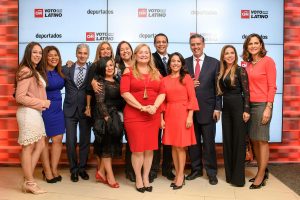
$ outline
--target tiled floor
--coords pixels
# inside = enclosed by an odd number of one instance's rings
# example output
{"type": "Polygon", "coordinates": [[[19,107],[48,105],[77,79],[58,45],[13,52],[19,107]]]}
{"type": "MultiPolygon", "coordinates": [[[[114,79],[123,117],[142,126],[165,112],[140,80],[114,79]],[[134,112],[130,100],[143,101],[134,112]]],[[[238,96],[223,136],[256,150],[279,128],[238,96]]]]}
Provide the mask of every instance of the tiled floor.
{"type": "MultiPolygon", "coordinates": [[[[277,179],[271,174],[266,186],[258,190],[249,190],[250,183],[247,182],[245,187],[241,188],[231,186],[225,182],[224,172],[223,168],[219,169],[219,175],[218,173],[219,183],[215,186],[210,186],[207,179],[205,176],[192,181],[186,181],[186,185],[180,190],[174,191],[169,187],[170,183],[166,178],[159,176],[152,185],[153,185],[154,189],[152,193],[139,193],[135,191],[134,184],[124,178],[123,170],[117,170],[116,176],[121,186],[119,189],[114,189],[110,188],[106,185],[100,183],[96,183],[94,176],[95,170],[91,168],[88,172],[91,178],[87,182],[81,179],[76,183],[71,182],[69,176],[68,169],[65,168],[60,171],[63,177],[63,181],[61,183],[49,184],[41,180],[41,169],[38,168],[35,175],[39,185],[49,193],[39,195],[25,194],[21,192],[22,174],[20,167],[0,167],[0,200],[33,200],[37,199],[54,200],[178,200],[252,200],[300,200],[300,197],[277,179]]],[[[247,167],[246,174],[247,180],[253,176],[256,168],[247,167]]]]}

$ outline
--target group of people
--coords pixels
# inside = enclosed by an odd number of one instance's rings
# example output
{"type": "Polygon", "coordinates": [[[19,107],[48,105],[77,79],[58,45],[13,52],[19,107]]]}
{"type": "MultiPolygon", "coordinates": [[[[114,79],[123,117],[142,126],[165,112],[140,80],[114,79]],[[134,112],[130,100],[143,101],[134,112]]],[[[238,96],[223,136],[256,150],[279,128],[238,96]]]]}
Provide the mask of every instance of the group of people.
{"type": "Polygon", "coordinates": [[[129,42],[123,41],[118,44],[115,57],[111,44],[105,41],[100,43],[97,48],[95,59],[92,65],[87,64],[90,53],[88,44],[79,44],[76,49],[76,62],[68,61],[64,67],[59,50],[53,46],[48,46],[43,49],[39,43],[32,42],[27,45],[24,55],[16,73],[16,85],[15,98],[19,105],[17,112],[17,119],[19,127],[19,137],[18,142],[22,147],[21,162],[24,176],[23,191],[38,194],[47,192],[38,186],[33,177],[35,167],[40,157],[43,165],[43,177],[49,183],[60,182],[62,178],[58,171],[58,165],[62,148],[62,136],[66,131],[66,144],[72,182],[77,182],[81,178],[85,180],[90,179],[86,169],[90,148],[91,126],[95,135],[94,150],[97,160],[96,180],[113,188],[121,187],[115,178],[112,166],[112,158],[122,156],[122,139],[124,133],[127,140],[125,160],[125,169],[126,177],[135,183],[135,187],[138,192],[152,192],[153,188],[151,184],[157,176],[159,170],[161,157],[161,142],[163,148],[162,175],[172,181],[170,185],[174,190],[181,189],[185,184],[185,180],[193,180],[202,176],[205,169],[210,185],[218,184],[217,173],[217,162],[215,146],[216,123],[222,114],[223,151],[226,181],[235,186],[241,187],[245,185],[245,165],[246,135],[248,133],[253,145],[258,167],[257,175],[248,181],[253,182],[249,189],[258,189],[265,185],[268,178],[269,138],[269,130],[276,87],[276,70],[274,61],[268,55],[262,38],[257,34],[250,34],[244,41],[242,59],[248,63],[246,68],[238,66],[238,55],[234,46],[226,44],[221,51],[220,61],[204,53],[205,39],[201,34],[190,35],[189,43],[193,55],[185,59],[179,52],[168,54],[168,38],[164,33],[158,33],[154,39],[155,53],[151,53],[150,47],[146,44],[140,44],[133,50],[129,42]],[[186,161],[186,148],[191,162],[191,172],[186,177],[184,173],[186,161]],[[65,86],[65,97],[62,109],[62,97],[61,90],[65,86]],[[79,159],[76,152],[77,139],[79,139],[79,159]],[[77,127],[79,123],[79,138],[77,138],[77,127]],[[53,143],[49,152],[49,139],[53,143]]]}

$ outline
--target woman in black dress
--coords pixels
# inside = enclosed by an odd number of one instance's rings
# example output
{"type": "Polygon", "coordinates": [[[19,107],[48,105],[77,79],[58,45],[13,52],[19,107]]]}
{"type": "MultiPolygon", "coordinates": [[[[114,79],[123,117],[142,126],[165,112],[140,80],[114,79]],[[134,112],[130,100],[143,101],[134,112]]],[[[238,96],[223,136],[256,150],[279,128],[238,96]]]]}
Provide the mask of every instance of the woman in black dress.
{"type": "Polygon", "coordinates": [[[113,188],[119,188],[119,183],[115,179],[114,174],[112,168],[112,157],[120,157],[122,153],[122,149],[123,125],[121,122],[120,115],[117,113],[122,111],[125,104],[122,97],[120,95],[120,86],[118,81],[114,77],[115,72],[115,68],[114,63],[112,58],[105,57],[101,59],[95,63],[95,74],[99,77],[96,81],[102,85],[102,89],[99,93],[95,93],[96,104],[93,111],[95,140],[94,145],[94,152],[100,159],[104,166],[103,171],[97,172],[96,175],[96,179],[101,182],[107,184],[113,188]]]}
{"type": "Polygon", "coordinates": [[[238,60],[236,49],[231,45],[226,45],[222,48],[220,60],[220,71],[217,80],[217,94],[223,96],[222,123],[223,143],[223,151],[225,170],[226,178],[226,182],[236,186],[242,187],[245,183],[245,168],[244,164],[245,154],[245,138],[247,130],[246,127],[246,122],[250,119],[249,94],[248,79],[246,70],[237,64],[238,60]]]}

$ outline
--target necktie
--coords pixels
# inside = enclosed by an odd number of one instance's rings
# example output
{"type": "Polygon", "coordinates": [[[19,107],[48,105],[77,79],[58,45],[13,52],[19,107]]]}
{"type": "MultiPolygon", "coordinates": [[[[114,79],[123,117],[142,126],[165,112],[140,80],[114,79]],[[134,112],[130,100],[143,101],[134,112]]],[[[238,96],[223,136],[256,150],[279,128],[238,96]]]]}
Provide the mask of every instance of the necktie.
{"type": "Polygon", "coordinates": [[[81,67],[80,66],[79,71],[77,75],[77,87],[79,88],[82,84],[84,79],[83,74],[83,67],[81,67]]]}
{"type": "Polygon", "coordinates": [[[162,59],[166,72],[168,73],[167,66],[167,58],[164,56],[162,59]]]}
{"type": "Polygon", "coordinates": [[[198,79],[200,75],[200,59],[196,58],[195,74],[195,80],[199,80],[198,79]]]}

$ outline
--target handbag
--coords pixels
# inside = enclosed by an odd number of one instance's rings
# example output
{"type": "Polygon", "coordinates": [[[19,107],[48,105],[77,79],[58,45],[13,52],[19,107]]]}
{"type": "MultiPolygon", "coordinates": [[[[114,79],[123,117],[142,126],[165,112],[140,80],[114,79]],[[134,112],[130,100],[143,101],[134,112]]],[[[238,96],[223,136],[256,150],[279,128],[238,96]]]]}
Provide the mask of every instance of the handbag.
{"type": "Polygon", "coordinates": [[[249,136],[247,136],[246,139],[246,150],[245,161],[247,162],[251,162],[253,159],[254,158],[253,153],[251,142],[249,138],[249,136]]]}

